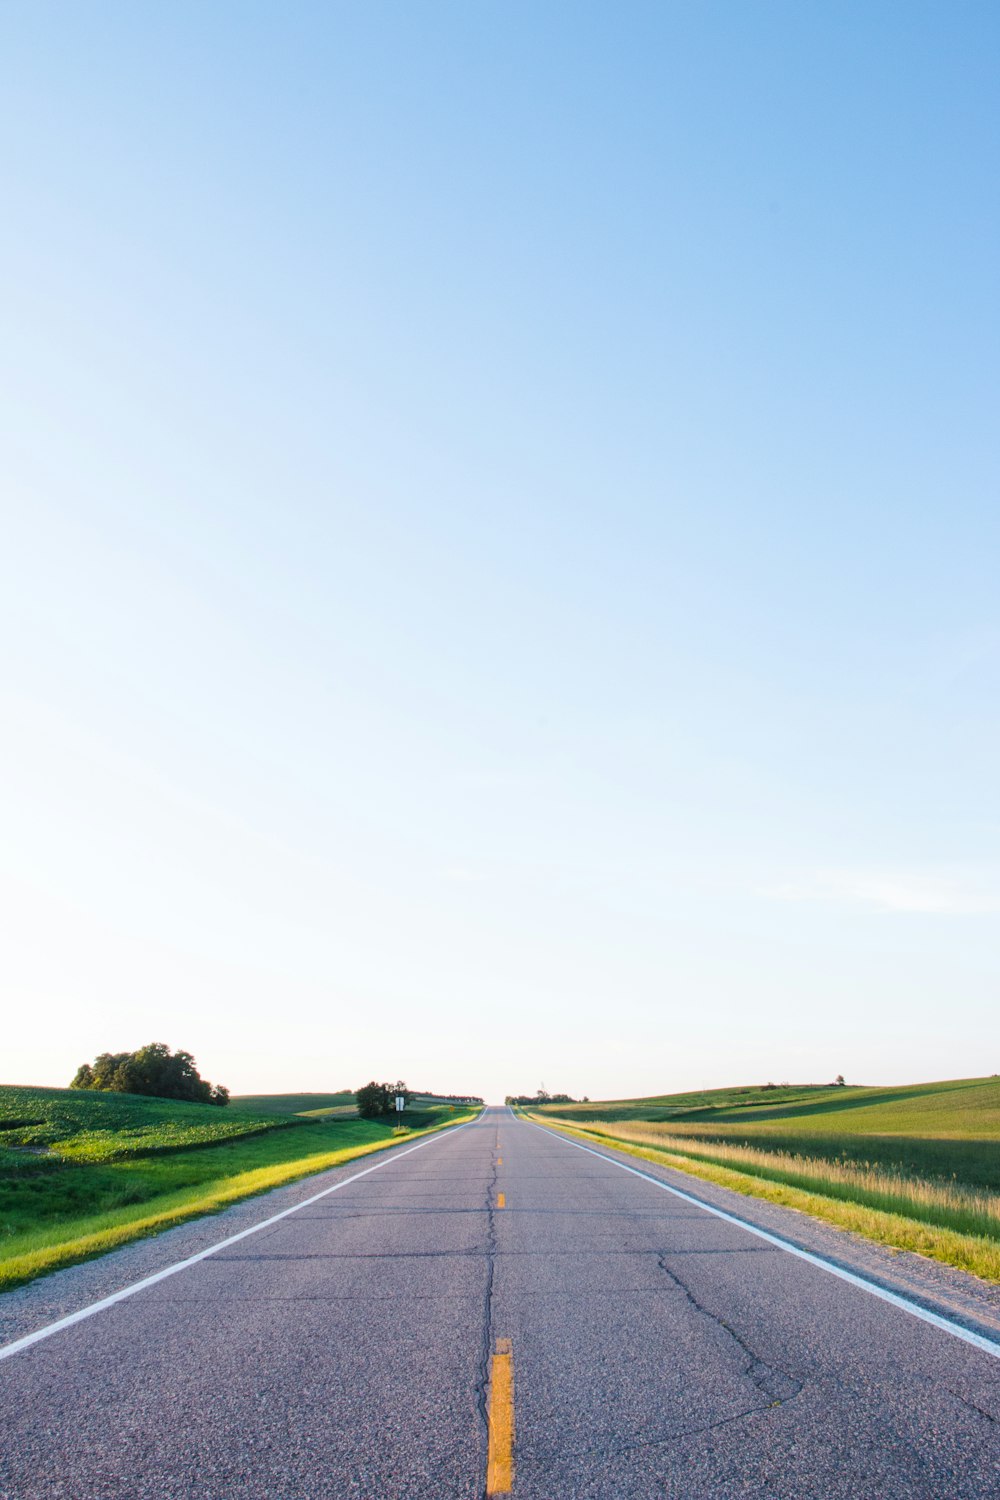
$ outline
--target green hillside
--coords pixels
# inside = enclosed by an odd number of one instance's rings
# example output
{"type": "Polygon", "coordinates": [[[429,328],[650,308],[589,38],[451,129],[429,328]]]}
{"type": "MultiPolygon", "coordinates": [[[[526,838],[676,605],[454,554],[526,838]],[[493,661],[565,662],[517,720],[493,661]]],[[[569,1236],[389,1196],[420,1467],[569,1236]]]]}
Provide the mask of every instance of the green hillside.
{"type": "Polygon", "coordinates": [[[32,1157],[52,1156],[69,1161],[110,1161],[161,1151],[197,1147],[239,1139],[291,1123],[288,1114],[268,1118],[239,1106],[224,1107],[131,1095],[78,1090],[0,1086],[0,1159],[5,1158],[9,1167],[32,1157]]]}
{"type": "Polygon", "coordinates": [[[332,1093],[300,1093],[233,1096],[232,1105],[261,1116],[282,1115],[316,1115],[326,1111],[353,1108],[355,1096],[351,1089],[332,1093]]]}
{"type": "Polygon", "coordinates": [[[671,1136],[753,1145],[832,1160],[869,1161],[932,1177],[955,1178],[974,1185],[1000,1191],[1000,1076],[881,1087],[790,1085],[771,1089],[748,1087],[544,1108],[539,1114],[575,1123],[650,1123],[669,1130],[671,1136]]]}

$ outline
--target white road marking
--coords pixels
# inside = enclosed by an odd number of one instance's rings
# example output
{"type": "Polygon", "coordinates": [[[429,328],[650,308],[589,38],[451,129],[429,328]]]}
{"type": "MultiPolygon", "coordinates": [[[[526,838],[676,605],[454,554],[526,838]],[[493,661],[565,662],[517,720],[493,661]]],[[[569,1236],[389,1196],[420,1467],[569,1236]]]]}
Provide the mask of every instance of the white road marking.
{"type": "Polygon", "coordinates": [[[317,1193],[299,1203],[160,1271],[6,1345],[0,1347],[0,1360],[8,1358],[53,1335],[98,1313],[186,1269],[228,1247],[272,1225],[369,1174],[426,1146],[452,1137],[470,1124],[476,1123],[475,1119],[435,1134],[402,1151],[392,1150],[384,1159],[317,1193]]]}
{"type": "Polygon", "coordinates": [[[736,1226],[780,1249],[848,1283],[969,1344],[992,1357],[1000,1359],[1000,1343],[966,1328],[961,1325],[871,1281],[734,1215],[707,1203],[642,1171],[579,1142],[568,1139],[553,1128],[522,1120],[567,1145],[579,1149],[644,1180],[716,1217],[736,1226]]]}

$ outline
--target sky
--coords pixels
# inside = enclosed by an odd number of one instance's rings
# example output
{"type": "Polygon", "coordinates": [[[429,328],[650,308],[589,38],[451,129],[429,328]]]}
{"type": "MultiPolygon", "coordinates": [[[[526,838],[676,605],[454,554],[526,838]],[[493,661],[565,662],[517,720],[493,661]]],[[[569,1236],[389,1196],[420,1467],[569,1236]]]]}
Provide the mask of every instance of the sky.
{"type": "Polygon", "coordinates": [[[10,0],[0,10],[0,447],[0,1079],[61,1086],[93,1055],[165,1040],[235,1092],[333,1091],[376,1077],[495,1099],[541,1086],[595,1099],[764,1081],[902,1082],[1000,1071],[1000,501],[998,495],[1000,16],[994,4],[539,1],[119,5],[10,0]]]}

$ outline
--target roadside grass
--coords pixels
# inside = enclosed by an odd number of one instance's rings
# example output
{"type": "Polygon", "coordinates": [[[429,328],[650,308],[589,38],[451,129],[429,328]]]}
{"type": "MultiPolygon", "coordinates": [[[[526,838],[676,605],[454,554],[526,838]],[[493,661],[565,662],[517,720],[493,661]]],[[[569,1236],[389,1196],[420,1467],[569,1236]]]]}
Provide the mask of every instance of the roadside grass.
{"type": "MultiPolygon", "coordinates": [[[[114,1247],[268,1189],[468,1119],[475,1111],[428,1110],[411,1112],[405,1136],[397,1133],[393,1122],[276,1117],[249,1133],[188,1144],[155,1145],[142,1152],[131,1148],[116,1153],[105,1140],[102,1151],[88,1155],[66,1149],[76,1138],[67,1136],[50,1146],[0,1147],[0,1290],[8,1289],[46,1271],[92,1257],[114,1247]]],[[[210,1106],[182,1106],[174,1102],[97,1094],[88,1097],[126,1123],[123,1134],[134,1128],[142,1107],[156,1106],[167,1111],[197,1109],[214,1116],[223,1112],[210,1106]]],[[[100,1134],[88,1112],[89,1134],[100,1134]]],[[[0,1106],[13,1091],[0,1088],[0,1106]]],[[[2,1131],[0,1141],[6,1141],[12,1132],[2,1131]]]]}
{"type": "Polygon", "coordinates": [[[863,1165],[715,1141],[704,1142],[673,1134],[663,1126],[610,1120],[568,1124],[534,1111],[528,1117],[594,1144],[604,1143],[637,1157],[664,1164],[747,1195],[792,1207],[892,1247],[918,1252],[1000,1283],[1000,1195],[955,1182],[931,1181],[871,1162],[863,1165]]]}
{"type": "Polygon", "coordinates": [[[551,1106],[539,1112],[544,1118],[582,1124],[599,1122],[656,1124],[695,1141],[727,1142],[865,1166],[874,1163],[897,1172],[1000,1191],[1000,1078],[982,1078],[883,1088],[791,1086],[784,1090],[720,1090],[698,1095],[681,1095],[573,1106],[551,1106]]]}

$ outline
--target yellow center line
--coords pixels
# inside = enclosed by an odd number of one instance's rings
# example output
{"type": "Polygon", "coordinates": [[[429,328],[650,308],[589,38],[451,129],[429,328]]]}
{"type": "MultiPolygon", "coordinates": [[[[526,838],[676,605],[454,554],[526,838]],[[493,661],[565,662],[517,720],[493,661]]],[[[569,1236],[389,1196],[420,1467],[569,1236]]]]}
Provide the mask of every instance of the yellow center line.
{"type": "Polygon", "coordinates": [[[514,1473],[513,1453],[514,1433],[513,1368],[511,1339],[502,1338],[497,1340],[494,1354],[491,1361],[488,1406],[488,1462],[486,1492],[488,1496],[505,1495],[511,1492],[514,1473]]]}
{"type": "Polygon", "coordinates": [[[497,1161],[497,1165],[500,1166],[503,1164],[502,1157],[498,1157],[497,1161]]]}
{"type": "Polygon", "coordinates": [[[499,1192],[497,1200],[497,1207],[501,1209],[505,1208],[505,1193],[499,1192]]]}

